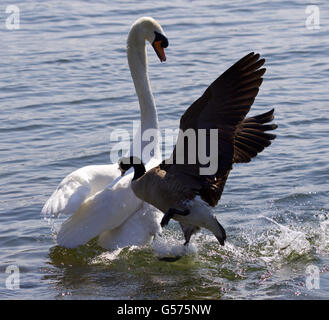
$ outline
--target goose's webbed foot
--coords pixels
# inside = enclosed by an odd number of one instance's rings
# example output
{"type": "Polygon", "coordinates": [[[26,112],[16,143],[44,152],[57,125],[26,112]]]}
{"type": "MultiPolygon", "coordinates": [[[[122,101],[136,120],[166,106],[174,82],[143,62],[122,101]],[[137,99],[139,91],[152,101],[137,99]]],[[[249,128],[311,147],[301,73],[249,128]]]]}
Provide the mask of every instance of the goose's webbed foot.
{"type": "Polygon", "coordinates": [[[173,219],[174,214],[181,215],[185,216],[189,214],[191,212],[188,209],[184,210],[180,210],[173,208],[169,208],[167,212],[165,214],[161,221],[161,227],[162,227],[166,226],[169,222],[172,217],[173,219]]]}

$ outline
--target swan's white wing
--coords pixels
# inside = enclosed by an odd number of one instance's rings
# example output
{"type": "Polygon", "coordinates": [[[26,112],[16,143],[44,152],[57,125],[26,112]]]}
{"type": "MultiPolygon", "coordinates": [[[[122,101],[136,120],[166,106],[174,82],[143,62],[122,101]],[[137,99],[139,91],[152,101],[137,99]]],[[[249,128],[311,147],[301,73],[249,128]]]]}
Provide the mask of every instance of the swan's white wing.
{"type": "Polygon", "coordinates": [[[66,221],[62,225],[57,236],[57,240],[58,244],[64,247],[71,248],[84,244],[104,231],[114,229],[121,225],[131,214],[140,209],[142,205],[142,201],[135,196],[130,186],[130,182],[132,178],[132,173],[121,178],[112,188],[106,188],[95,195],[89,198],[84,202],[76,213],[66,221]]]}
{"type": "Polygon", "coordinates": [[[142,208],[137,211],[122,224],[118,227],[112,230],[108,230],[104,232],[99,236],[98,241],[99,245],[108,250],[112,250],[125,247],[134,245],[139,246],[144,245],[150,241],[153,236],[161,232],[160,222],[163,215],[160,211],[155,208],[144,202],[142,208]]]}
{"type": "MultiPolygon", "coordinates": [[[[61,228],[57,236],[57,241],[59,245],[69,248],[74,248],[87,242],[93,238],[108,230],[112,230],[118,227],[143,206],[143,201],[136,197],[130,185],[134,173],[127,174],[125,176],[119,177],[103,190],[88,198],[81,206],[75,214],[62,224],[61,228]]],[[[160,160],[156,159],[152,159],[147,163],[146,168],[148,170],[159,164],[160,160]]]]}
{"type": "Polygon", "coordinates": [[[77,176],[71,174],[63,179],[57,188],[46,202],[41,212],[44,215],[53,215],[57,216],[61,213],[68,214],[75,212],[80,206],[90,193],[91,188],[88,182],[84,180],[77,176]]]}
{"type": "Polygon", "coordinates": [[[112,165],[94,165],[81,168],[73,172],[64,178],[57,188],[46,202],[41,212],[44,215],[52,215],[57,216],[61,213],[71,215],[76,212],[85,200],[97,192],[101,190],[119,176],[120,172],[116,163],[112,165]]]}

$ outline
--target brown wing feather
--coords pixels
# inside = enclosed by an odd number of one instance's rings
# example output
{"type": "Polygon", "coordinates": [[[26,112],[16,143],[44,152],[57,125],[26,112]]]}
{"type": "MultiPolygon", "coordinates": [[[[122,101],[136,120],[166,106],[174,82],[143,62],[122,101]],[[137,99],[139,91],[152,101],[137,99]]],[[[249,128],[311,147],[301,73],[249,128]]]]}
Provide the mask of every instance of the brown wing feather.
{"type": "Polygon", "coordinates": [[[273,130],[274,126],[266,126],[262,124],[267,122],[271,115],[265,114],[251,118],[245,118],[258,93],[266,68],[259,69],[265,64],[265,59],[259,59],[259,54],[250,53],[236,63],[226,71],[209,86],[202,96],[191,105],[182,116],[180,122],[180,132],[172,156],[162,164],[162,168],[172,175],[180,175],[180,180],[188,185],[192,184],[195,194],[199,194],[209,205],[215,206],[220,198],[230,171],[234,162],[246,162],[263,150],[272,137],[263,131],[273,130]],[[198,142],[198,129],[207,129],[206,151],[208,152],[210,147],[209,129],[218,129],[218,158],[219,164],[217,172],[213,175],[200,175],[201,164],[197,160],[197,164],[188,164],[189,149],[187,144],[181,145],[183,134],[188,129],[195,129],[198,142]],[[184,164],[175,163],[179,152],[183,152],[184,164]]]}
{"type": "Polygon", "coordinates": [[[234,163],[250,162],[251,158],[255,157],[259,153],[271,144],[271,140],[275,139],[276,135],[267,133],[266,131],[276,130],[277,126],[276,124],[265,125],[274,119],[274,109],[270,110],[270,111],[260,115],[244,119],[239,125],[237,129],[235,134],[234,153],[234,157],[233,159],[234,163]]]}

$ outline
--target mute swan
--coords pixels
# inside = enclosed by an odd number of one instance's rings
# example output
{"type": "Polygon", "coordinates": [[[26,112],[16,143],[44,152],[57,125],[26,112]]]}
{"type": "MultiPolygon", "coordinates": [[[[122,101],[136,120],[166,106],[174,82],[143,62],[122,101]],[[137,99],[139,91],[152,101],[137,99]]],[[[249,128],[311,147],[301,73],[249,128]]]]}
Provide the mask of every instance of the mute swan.
{"type": "MultiPolygon", "coordinates": [[[[110,249],[120,246],[142,242],[149,237],[149,233],[158,233],[159,225],[155,211],[146,216],[145,212],[152,210],[133,194],[130,187],[130,181],[133,175],[121,177],[121,173],[117,164],[88,166],[77,170],[70,174],[62,181],[43,207],[42,214],[49,214],[57,216],[60,212],[72,216],[62,224],[57,237],[57,241],[59,245],[69,248],[73,248],[83,244],[100,234],[100,244],[105,248],[110,249]],[[133,218],[134,225],[143,223],[144,228],[135,228],[136,232],[127,239],[127,230],[131,224],[128,219],[135,214],[137,216],[133,218]]],[[[156,108],[149,81],[147,67],[147,61],[145,41],[149,41],[152,45],[161,62],[166,60],[164,49],[168,46],[168,41],[162,28],[153,18],[145,17],[135,21],[130,30],[127,41],[127,56],[130,69],[139,102],[141,114],[141,123],[140,128],[131,145],[129,154],[137,155],[135,150],[142,150],[151,142],[140,139],[147,129],[158,129],[158,122],[156,108]]],[[[150,169],[161,162],[161,156],[159,142],[156,136],[153,144],[154,148],[151,153],[142,158],[150,169]]]]}
{"type": "Polygon", "coordinates": [[[146,172],[144,165],[137,157],[124,158],[120,160],[119,165],[122,172],[134,167],[134,176],[131,183],[132,189],[137,197],[159,209],[164,213],[161,226],[165,226],[171,218],[179,221],[183,230],[186,244],[188,244],[192,234],[198,231],[200,227],[210,230],[216,237],[221,245],[225,244],[226,234],[224,229],[219,223],[210,208],[215,206],[220,198],[233,163],[248,162],[270,144],[276,136],[265,132],[278,128],[275,124],[263,125],[273,120],[274,109],[266,113],[253,117],[245,118],[249,111],[258,93],[266,68],[260,69],[265,62],[264,58],[259,60],[259,54],[250,53],[236,63],[211,84],[204,94],[189,107],[181,118],[178,139],[171,158],[164,161],[158,166],[146,172]],[[199,140],[201,133],[200,129],[206,129],[208,135],[204,143],[211,155],[211,149],[215,147],[216,153],[209,159],[217,163],[214,173],[200,174],[205,167],[197,157],[199,149],[203,147],[199,140]],[[185,131],[190,129],[195,132],[197,144],[191,151],[191,139],[186,147],[183,143],[185,131]],[[215,130],[217,140],[210,140],[211,129],[215,130]],[[196,163],[189,164],[188,159],[196,159],[196,163]],[[180,155],[182,162],[177,162],[180,155]],[[189,157],[195,154],[194,158],[189,157]]]}

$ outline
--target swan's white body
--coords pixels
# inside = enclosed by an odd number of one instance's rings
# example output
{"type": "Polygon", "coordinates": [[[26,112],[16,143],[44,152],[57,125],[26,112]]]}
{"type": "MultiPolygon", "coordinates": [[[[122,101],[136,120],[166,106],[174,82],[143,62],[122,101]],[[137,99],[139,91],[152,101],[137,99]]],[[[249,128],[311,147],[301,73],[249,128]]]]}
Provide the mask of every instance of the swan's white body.
{"type": "MultiPolygon", "coordinates": [[[[162,215],[154,209],[145,204],[135,196],[130,186],[133,174],[126,174],[123,178],[117,164],[99,165],[84,167],[73,172],[63,179],[58,187],[45,204],[41,214],[57,216],[60,212],[72,216],[62,224],[57,237],[58,244],[64,247],[73,248],[83,244],[99,235],[99,244],[106,249],[112,249],[128,245],[140,245],[148,241],[149,237],[160,231],[159,221],[162,215]]],[[[141,18],[134,23],[128,35],[127,48],[127,54],[130,69],[139,101],[141,113],[141,122],[140,129],[136,135],[130,149],[130,155],[136,155],[134,150],[143,150],[150,142],[141,139],[143,133],[148,129],[158,129],[158,122],[156,108],[149,81],[147,69],[147,60],[145,43],[147,39],[151,44],[154,39],[154,31],[164,34],[160,25],[151,18],[141,18]],[[135,147],[140,144],[140,148],[135,147]]],[[[139,155],[145,162],[148,170],[162,162],[158,137],[152,142],[154,148],[149,155],[139,155]]]]}

